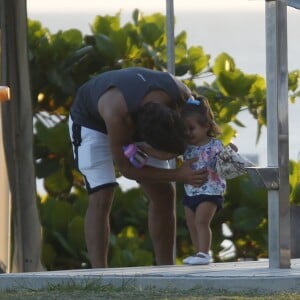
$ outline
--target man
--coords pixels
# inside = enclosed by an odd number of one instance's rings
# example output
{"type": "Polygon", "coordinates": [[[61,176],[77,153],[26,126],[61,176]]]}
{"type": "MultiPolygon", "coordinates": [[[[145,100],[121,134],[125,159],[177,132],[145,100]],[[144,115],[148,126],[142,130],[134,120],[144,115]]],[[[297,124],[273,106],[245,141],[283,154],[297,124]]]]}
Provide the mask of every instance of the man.
{"type": "Polygon", "coordinates": [[[169,160],[183,153],[185,148],[184,135],[184,127],[180,117],[176,110],[190,95],[190,91],[184,84],[168,73],[141,68],[128,68],[103,73],[93,78],[79,88],[76,98],[70,112],[70,132],[73,143],[74,156],[79,169],[84,177],[87,190],[89,194],[89,203],[85,218],[85,236],[89,257],[93,268],[107,267],[107,260],[109,244],[110,226],[109,218],[116,184],[114,164],[125,177],[138,181],[149,198],[149,231],[153,242],[156,261],[158,265],[173,264],[173,249],[175,241],[175,193],[172,181],[192,184],[197,186],[202,184],[206,179],[207,174],[205,170],[192,171],[191,166],[195,159],[186,162],[177,169],[171,169],[168,164],[169,160]],[[138,147],[149,156],[148,164],[140,168],[136,168],[124,154],[124,147],[137,142],[144,142],[138,147]]]}

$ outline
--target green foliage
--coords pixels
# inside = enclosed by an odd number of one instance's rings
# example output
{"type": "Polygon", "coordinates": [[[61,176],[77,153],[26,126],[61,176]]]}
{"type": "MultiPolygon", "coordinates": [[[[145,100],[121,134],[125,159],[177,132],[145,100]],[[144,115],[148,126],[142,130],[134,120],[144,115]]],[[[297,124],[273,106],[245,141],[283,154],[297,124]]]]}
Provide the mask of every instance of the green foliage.
{"type": "Polygon", "coordinates": [[[290,191],[291,189],[290,196],[290,203],[295,205],[299,205],[300,203],[300,161],[295,161],[291,160],[290,163],[289,167],[290,173],[289,179],[290,185],[290,191]]]}
{"type": "Polygon", "coordinates": [[[240,258],[247,258],[256,259],[262,257],[266,257],[267,247],[267,191],[263,189],[258,189],[250,180],[248,176],[241,176],[243,177],[227,181],[228,186],[225,198],[224,217],[224,221],[232,231],[232,241],[236,247],[236,255],[240,258]]]}
{"type": "MultiPolygon", "coordinates": [[[[91,26],[91,34],[83,36],[79,30],[73,29],[52,33],[38,21],[28,20],[29,59],[33,98],[36,171],[37,177],[43,180],[47,195],[38,201],[43,230],[43,262],[48,269],[64,269],[85,267],[89,266],[84,240],[83,221],[88,202],[81,175],[75,168],[68,131],[67,120],[68,113],[78,87],[94,75],[110,70],[134,66],[141,66],[158,70],[167,70],[167,45],[165,23],[165,16],[157,13],[145,17],[138,9],[132,13],[132,21],[121,26],[120,13],[110,16],[96,16],[91,26]]],[[[187,47],[187,33],[183,31],[175,35],[175,72],[193,91],[207,97],[215,113],[217,122],[222,129],[222,138],[225,145],[237,134],[232,125],[243,127],[243,122],[237,118],[240,111],[247,109],[257,121],[257,142],[262,128],[266,123],[266,85],[264,77],[254,74],[246,74],[236,67],[234,59],[226,53],[220,53],[211,64],[211,58],[200,45],[187,47]],[[208,76],[209,82],[204,81],[208,76]]],[[[237,257],[248,257],[257,258],[266,255],[266,222],[266,192],[254,188],[247,178],[242,177],[228,182],[225,207],[214,219],[212,227],[214,235],[212,248],[216,261],[223,241],[222,224],[226,223],[232,231],[231,239],[236,247],[237,257]]],[[[147,227],[148,203],[140,188],[124,192],[117,188],[111,218],[111,239],[109,264],[115,266],[153,265],[153,250],[147,227]]],[[[179,259],[193,252],[181,205],[182,185],[177,185],[178,194],[177,217],[178,222],[177,237],[177,255],[179,259]]],[[[299,178],[295,171],[300,167],[291,162],[291,201],[299,204],[299,178]]],[[[289,86],[290,98],[293,103],[299,95],[299,71],[294,71],[289,74],[289,86]]]]}
{"type": "MultiPolygon", "coordinates": [[[[28,38],[30,70],[32,84],[33,104],[34,112],[38,112],[42,110],[49,112],[55,112],[59,114],[67,114],[69,106],[75,93],[78,83],[76,76],[73,74],[76,64],[70,65],[73,56],[82,46],[83,41],[81,32],[75,29],[72,29],[64,32],[60,31],[53,35],[38,22],[29,20],[28,38]]],[[[81,58],[78,56],[76,61],[81,58]]]]}
{"type": "Polygon", "coordinates": [[[288,74],[288,83],[290,95],[289,94],[291,103],[295,103],[297,96],[299,99],[300,95],[299,83],[300,79],[300,70],[294,70],[288,74]]]}
{"type": "Polygon", "coordinates": [[[69,240],[71,245],[78,251],[85,249],[84,227],[84,219],[82,216],[78,215],[73,218],[68,224],[67,233],[68,240],[69,240]]]}
{"type": "Polygon", "coordinates": [[[111,223],[112,232],[110,250],[110,264],[112,267],[125,266],[152,265],[154,262],[152,245],[148,231],[148,201],[141,189],[137,188],[132,189],[125,193],[119,188],[116,191],[112,209],[111,223]]]}
{"type": "Polygon", "coordinates": [[[40,199],[40,202],[38,203],[43,229],[42,259],[44,264],[49,270],[66,269],[71,269],[85,267],[89,265],[84,237],[84,216],[88,201],[86,193],[83,189],[79,188],[72,193],[66,196],[55,197],[47,195],[40,199]]]}
{"type": "Polygon", "coordinates": [[[131,226],[127,226],[121,230],[118,234],[111,237],[110,263],[111,267],[125,267],[138,266],[153,265],[153,255],[151,250],[145,250],[143,246],[143,239],[138,232],[136,227],[131,226]]]}

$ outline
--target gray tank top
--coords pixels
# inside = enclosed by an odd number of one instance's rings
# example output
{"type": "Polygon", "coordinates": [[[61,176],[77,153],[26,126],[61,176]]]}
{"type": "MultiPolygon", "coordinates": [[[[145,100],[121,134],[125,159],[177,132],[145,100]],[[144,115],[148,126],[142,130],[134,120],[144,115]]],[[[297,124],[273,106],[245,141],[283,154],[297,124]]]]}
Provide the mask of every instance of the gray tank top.
{"type": "Polygon", "coordinates": [[[119,89],[123,95],[130,114],[134,114],[137,110],[144,97],[150,92],[156,90],[161,90],[168,94],[171,99],[176,103],[180,103],[182,101],[179,89],[176,83],[170,74],[166,72],[156,71],[139,67],[133,67],[124,69],[105,72],[89,80],[79,88],[70,112],[73,122],[88,128],[107,133],[106,127],[104,121],[100,115],[97,108],[99,99],[108,89],[115,87],[119,89]]]}

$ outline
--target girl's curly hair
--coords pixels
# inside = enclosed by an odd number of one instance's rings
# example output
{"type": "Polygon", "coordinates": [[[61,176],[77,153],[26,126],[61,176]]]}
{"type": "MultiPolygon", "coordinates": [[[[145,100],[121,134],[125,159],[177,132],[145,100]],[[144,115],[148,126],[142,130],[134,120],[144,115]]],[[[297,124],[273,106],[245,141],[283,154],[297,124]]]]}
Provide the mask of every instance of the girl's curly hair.
{"type": "Polygon", "coordinates": [[[187,101],[182,108],[181,113],[182,118],[183,120],[187,117],[192,115],[196,116],[198,121],[199,125],[204,126],[208,126],[209,128],[207,135],[210,137],[215,137],[222,133],[220,128],[215,121],[213,112],[211,108],[207,99],[203,96],[196,96],[194,100],[195,100],[195,102],[191,101],[190,103],[187,101]]]}

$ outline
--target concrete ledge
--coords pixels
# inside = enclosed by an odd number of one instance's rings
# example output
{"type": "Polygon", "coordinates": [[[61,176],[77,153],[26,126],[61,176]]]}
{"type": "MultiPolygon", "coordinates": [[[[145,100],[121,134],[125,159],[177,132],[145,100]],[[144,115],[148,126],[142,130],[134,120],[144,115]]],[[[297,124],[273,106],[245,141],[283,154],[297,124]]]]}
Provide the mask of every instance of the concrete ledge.
{"type": "Polygon", "coordinates": [[[15,289],[31,289],[36,290],[46,288],[53,286],[65,286],[72,285],[85,286],[89,284],[102,285],[112,285],[117,287],[124,286],[132,286],[138,288],[155,287],[160,289],[171,288],[184,290],[186,289],[199,288],[215,290],[242,291],[273,292],[281,292],[285,291],[296,292],[300,292],[300,259],[294,259],[290,269],[270,269],[268,266],[268,261],[256,262],[214,263],[207,266],[159,266],[123,268],[95,269],[78,270],[47,272],[27,273],[0,274],[0,291],[15,289]]]}

